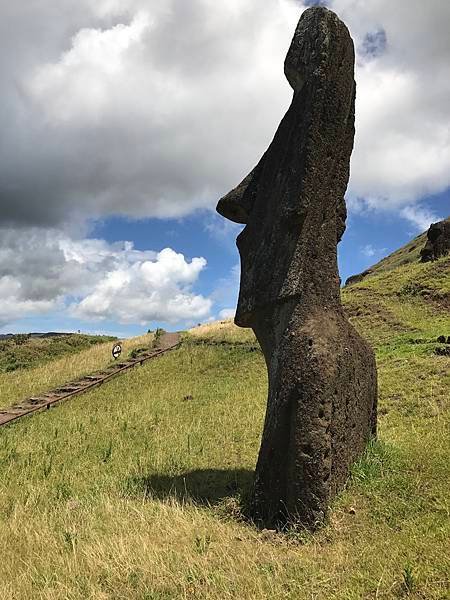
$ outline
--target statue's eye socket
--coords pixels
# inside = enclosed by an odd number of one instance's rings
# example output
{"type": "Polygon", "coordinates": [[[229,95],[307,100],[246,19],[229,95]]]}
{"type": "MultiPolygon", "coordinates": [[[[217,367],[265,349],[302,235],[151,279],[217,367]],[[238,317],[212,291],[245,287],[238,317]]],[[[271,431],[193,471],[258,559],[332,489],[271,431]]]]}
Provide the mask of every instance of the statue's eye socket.
{"type": "Polygon", "coordinates": [[[285,64],[285,75],[289,83],[293,89],[296,94],[301,90],[304,85],[306,78],[304,70],[300,66],[296,65],[285,64]]]}
{"type": "Polygon", "coordinates": [[[286,57],[284,65],[284,72],[287,79],[294,92],[298,93],[303,87],[307,78],[308,68],[307,63],[306,65],[300,52],[293,51],[290,51],[286,57]]]}

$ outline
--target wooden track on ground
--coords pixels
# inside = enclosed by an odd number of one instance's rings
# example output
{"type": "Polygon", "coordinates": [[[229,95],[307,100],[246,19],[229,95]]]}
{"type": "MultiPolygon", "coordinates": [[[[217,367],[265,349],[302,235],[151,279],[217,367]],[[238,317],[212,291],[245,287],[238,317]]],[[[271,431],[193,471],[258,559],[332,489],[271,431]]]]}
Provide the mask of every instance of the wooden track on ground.
{"type": "Polygon", "coordinates": [[[49,409],[53,405],[101,385],[110,379],[132,368],[173,349],[180,345],[180,334],[176,333],[166,333],[160,338],[158,347],[141,353],[136,358],[112,364],[103,371],[99,371],[81,378],[75,381],[67,383],[56,389],[35,397],[31,397],[6,408],[0,409],[0,427],[8,424],[20,418],[45,409],[49,409]]]}

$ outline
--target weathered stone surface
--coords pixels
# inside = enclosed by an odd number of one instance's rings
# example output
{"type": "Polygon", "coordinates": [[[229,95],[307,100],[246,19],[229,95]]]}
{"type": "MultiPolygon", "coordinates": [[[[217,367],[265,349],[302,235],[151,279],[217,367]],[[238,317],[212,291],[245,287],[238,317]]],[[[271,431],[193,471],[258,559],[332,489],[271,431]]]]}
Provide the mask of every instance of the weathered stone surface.
{"type": "Polygon", "coordinates": [[[354,136],[354,49],[348,30],[333,12],[321,7],[305,10],[300,20],[285,61],[285,74],[294,91],[293,100],[269,147],[256,167],[239,186],[219,201],[217,209],[224,217],[247,225],[236,239],[241,259],[241,285],[235,323],[241,326],[253,328],[263,350],[269,374],[269,387],[267,411],[253,489],[253,515],[267,526],[281,528],[293,520],[312,527],[323,518],[329,502],[344,485],[351,465],[376,429],[376,370],[373,351],[348,322],[341,307],[336,248],[345,228],[346,211],[344,197],[349,175],[349,162],[354,136]]]}
{"type": "Polygon", "coordinates": [[[434,260],[449,253],[450,253],[450,217],[445,220],[432,224],[429,228],[427,234],[427,243],[421,251],[421,262],[426,262],[434,260]]]}

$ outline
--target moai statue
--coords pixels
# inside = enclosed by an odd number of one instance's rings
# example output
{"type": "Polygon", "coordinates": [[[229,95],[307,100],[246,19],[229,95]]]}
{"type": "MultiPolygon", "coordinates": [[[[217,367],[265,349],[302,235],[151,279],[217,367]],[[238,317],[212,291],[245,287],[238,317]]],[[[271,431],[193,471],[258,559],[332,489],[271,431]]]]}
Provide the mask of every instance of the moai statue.
{"type": "Polygon", "coordinates": [[[252,506],[254,518],[266,526],[281,529],[292,523],[300,523],[312,529],[323,520],[330,502],[345,484],[352,464],[362,453],[369,439],[376,434],[377,375],[373,351],[345,318],[340,298],[340,282],[337,265],[337,245],[345,229],[346,209],[344,197],[349,177],[349,162],[353,146],[355,88],[353,43],[347,28],[331,10],[314,6],[302,14],[285,61],[284,72],[294,92],[291,105],[281,122],[272,142],[256,167],[237,187],[219,201],[217,211],[228,219],[246,225],[236,240],[241,260],[241,282],[235,324],[254,329],[266,360],[269,382],[267,410],[255,476],[252,506]]]}

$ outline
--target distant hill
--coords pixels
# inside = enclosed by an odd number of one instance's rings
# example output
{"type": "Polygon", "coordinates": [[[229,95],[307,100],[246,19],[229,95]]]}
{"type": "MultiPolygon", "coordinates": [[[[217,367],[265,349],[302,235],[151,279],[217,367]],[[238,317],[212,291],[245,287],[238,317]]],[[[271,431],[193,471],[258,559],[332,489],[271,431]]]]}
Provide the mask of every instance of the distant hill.
{"type": "Polygon", "coordinates": [[[363,277],[353,279],[342,289],[342,299],[350,319],[364,335],[374,342],[406,335],[436,337],[440,335],[450,335],[450,253],[434,261],[422,262],[420,254],[427,241],[426,231],[368,269],[363,277]]]}
{"type": "Polygon", "coordinates": [[[427,337],[433,340],[441,335],[450,335],[450,253],[434,261],[422,262],[420,253],[427,241],[426,231],[367,270],[365,276],[355,280],[343,288],[342,293],[343,302],[350,319],[361,332],[374,343],[397,336],[416,338],[427,337]]]}
{"type": "MultiPolygon", "coordinates": [[[[62,336],[67,336],[76,335],[75,333],[59,332],[34,332],[25,334],[31,338],[46,338],[62,336]]],[[[12,338],[18,334],[8,333],[6,334],[0,334],[0,340],[12,338]]]]}
{"type": "Polygon", "coordinates": [[[0,373],[8,372],[35,367],[65,355],[77,353],[92,346],[117,339],[110,336],[95,336],[80,334],[70,334],[51,332],[49,333],[15,334],[6,334],[0,340],[0,373]]]}
{"type": "MultiPolygon", "coordinates": [[[[377,263],[361,273],[349,277],[346,281],[346,285],[350,285],[359,281],[372,274],[384,271],[388,271],[407,264],[421,262],[421,254],[424,250],[432,229],[440,226],[447,232],[446,239],[450,229],[450,216],[447,219],[431,226],[429,229],[413,239],[408,243],[381,260],[377,263]]],[[[444,247],[450,252],[450,239],[447,239],[446,242],[441,244],[442,248],[440,248],[441,252],[444,247]]],[[[443,254],[447,253],[444,250],[443,254]]]]}

